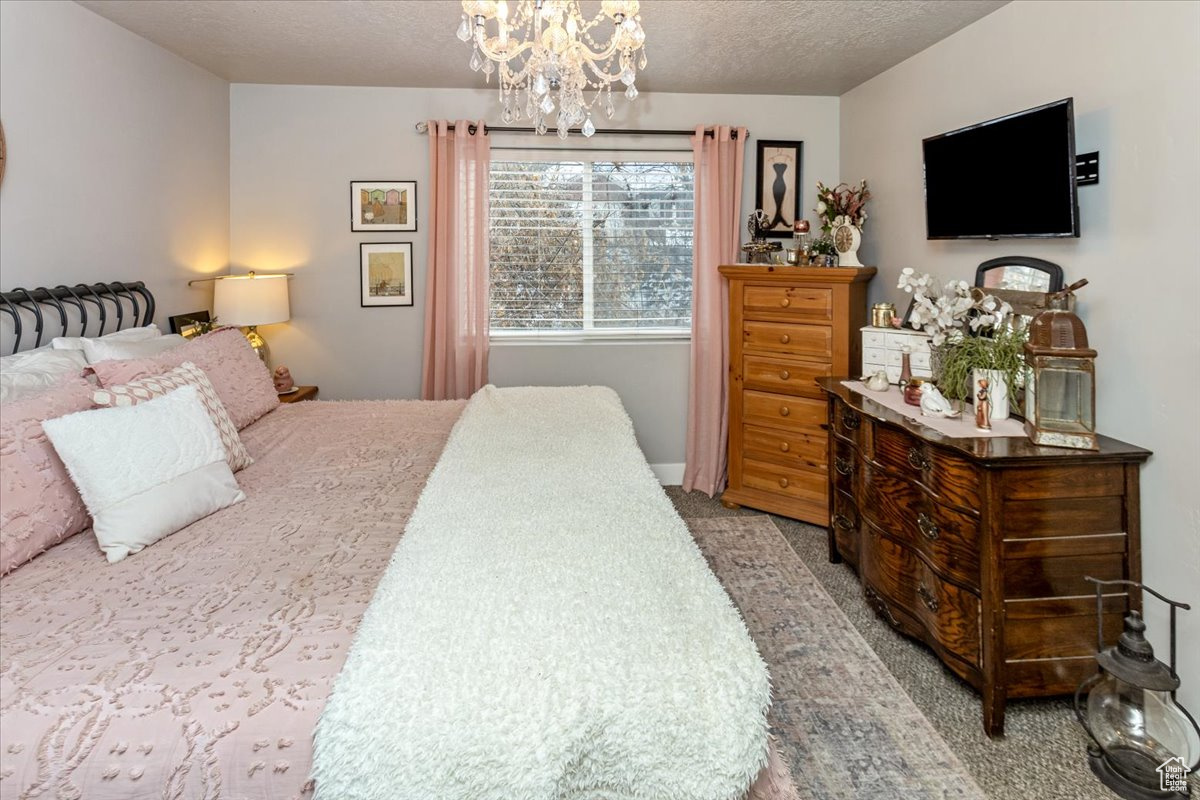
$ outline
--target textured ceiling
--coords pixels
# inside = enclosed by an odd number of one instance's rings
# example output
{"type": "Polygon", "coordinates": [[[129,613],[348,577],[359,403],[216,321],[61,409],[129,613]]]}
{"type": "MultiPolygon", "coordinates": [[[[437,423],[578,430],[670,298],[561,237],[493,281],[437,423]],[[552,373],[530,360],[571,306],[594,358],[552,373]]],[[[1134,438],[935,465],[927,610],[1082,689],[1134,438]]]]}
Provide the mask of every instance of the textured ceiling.
{"type": "MultiPolygon", "coordinates": [[[[839,95],[1004,5],[1007,0],[642,0],[642,17],[647,36],[648,66],[637,82],[641,91],[761,94],[839,95]]],[[[482,86],[482,76],[467,69],[470,50],[454,36],[462,12],[459,0],[393,0],[389,2],[293,0],[177,0],[168,3],[139,0],[77,0],[80,4],[231,82],[256,83],[469,88],[482,86]]],[[[599,12],[598,0],[581,0],[585,15],[599,12]]]]}

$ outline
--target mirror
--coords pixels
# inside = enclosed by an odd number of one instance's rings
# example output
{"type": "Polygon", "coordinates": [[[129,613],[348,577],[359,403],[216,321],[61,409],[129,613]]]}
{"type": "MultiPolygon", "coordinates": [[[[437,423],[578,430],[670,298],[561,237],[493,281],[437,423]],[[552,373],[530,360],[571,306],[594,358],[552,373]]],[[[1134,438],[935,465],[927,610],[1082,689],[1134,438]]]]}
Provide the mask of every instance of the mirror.
{"type": "Polygon", "coordinates": [[[1057,292],[1063,288],[1063,271],[1057,264],[1037,258],[1016,256],[1007,256],[986,261],[978,266],[975,279],[975,286],[983,288],[1042,293],[1057,292]]]}

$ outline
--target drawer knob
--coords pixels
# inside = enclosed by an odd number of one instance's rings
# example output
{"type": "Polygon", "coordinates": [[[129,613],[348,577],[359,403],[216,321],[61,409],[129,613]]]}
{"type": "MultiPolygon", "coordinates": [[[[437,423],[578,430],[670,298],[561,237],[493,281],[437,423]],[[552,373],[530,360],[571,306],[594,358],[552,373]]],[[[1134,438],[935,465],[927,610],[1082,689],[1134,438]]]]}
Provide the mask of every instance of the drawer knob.
{"type": "Polygon", "coordinates": [[[786,344],[790,342],[790,336],[787,334],[782,334],[780,337],[780,343],[786,344]]]}
{"type": "Polygon", "coordinates": [[[916,447],[910,447],[908,454],[908,463],[915,468],[922,470],[928,470],[931,465],[927,457],[916,447]]]}
{"type": "Polygon", "coordinates": [[[778,482],[781,488],[787,488],[789,485],[789,480],[785,477],[781,477],[778,482]]]}
{"type": "Polygon", "coordinates": [[[837,456],[834,463],[836,471],[840,474],[846,476],[850,475],[852,471],[852,464],[850,460],[840,456],[837,456]]]}
{"type": "Polygon", "coordinates": [[[780,379],[785,381],[790,379],[790,372],[786,369],[780,371],[779,375],[780,379]]]}
{"type": "Polygon", "coordinates": [[[864,585],[864,593],[868,603],[876,612],[882,616],[892,625],[898,627],[899,623],[891,611],[889,607],[875,591],[868,585],[864,585]]]}
{"type": "Polygon", "coordinates": [[[790,450],[790,446],[788,442],[781,442],[780,447],[781,452],[787,452],[790,450]]]}
{"type": "Polygon", "coordinates": [[[834,524],[837,528],[848,531],[853,529],[854,526],[852,521],[847,517],[841,514],[836,514],[833,519],[834,524]]]}
{"type": "Polygon", "coordinates": [[[781,416],[786,417],[790,415],[790,409],[786,406],[782,406],[779,412],[781,416]]]}
{"type": "Polygon", "coordinates": [[[849,430],[857,430],[859,426],[860,422],[858,415],[848,409],[843,409],[841,417],[843,427],[849,430]]]}
{"type": "Polygon", "coordinates": [[[924,583],[918,585],[918,593],[923,603],[929,611],[936,613],[939,608],[939,603],[937,599],[924,583]]]}
{"type": "Polygon", "coordinates": [[[790,298],[784,297],[780,302],[780,307],[786,307],[790,306],[790,298]]]}
{"type": "Polygon", "coordinates": [[[917,519],[918,528],[925,537],[932,541],[939,539],[939,530],[937,525],[931,517],[924,512],[918,512],[917,519]]]}

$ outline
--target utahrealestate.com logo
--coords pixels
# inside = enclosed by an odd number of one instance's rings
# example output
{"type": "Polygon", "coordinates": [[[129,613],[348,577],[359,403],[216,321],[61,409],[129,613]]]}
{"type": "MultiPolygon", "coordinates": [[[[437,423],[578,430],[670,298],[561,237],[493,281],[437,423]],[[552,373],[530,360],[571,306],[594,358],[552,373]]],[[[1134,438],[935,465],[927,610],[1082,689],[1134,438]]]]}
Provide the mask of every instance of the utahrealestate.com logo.
{"type": "Polygon", "coordinates": [[[1187,778],[1189,770],[1181,757],[1173,757],[1160,764],[1156,769],[1160,776],[1160,789],[1164,791],[1188,793],[1187,778]]]}

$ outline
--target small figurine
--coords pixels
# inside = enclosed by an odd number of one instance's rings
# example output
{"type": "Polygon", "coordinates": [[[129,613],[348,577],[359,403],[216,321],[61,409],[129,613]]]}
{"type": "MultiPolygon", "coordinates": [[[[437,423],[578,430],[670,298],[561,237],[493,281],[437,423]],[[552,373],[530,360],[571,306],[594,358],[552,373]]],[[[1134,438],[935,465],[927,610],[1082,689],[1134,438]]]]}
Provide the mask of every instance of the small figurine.
{"type": "Polygon", "coordinates": [[[273,377],[274,383],[277,393],[284,393],[293,389],[295,385],[288,368],[283,365],[279,365],[274,371],[273,377]]]}
{"type": "Polygon", "coordinates": [[[954,410],[951,404],[940,392],[932,382],[926,382],[921,385],[921,398],[920,407],[923,416],[951,418],[958,416],[960,412],[954,410]]]}
{"type": "Polygon", "coordinates": [[[879,370],[864,379],[864,384],[868,390],[878,392],[885,392],[889,389],[891,385],[885,370],[879,370]]]}
{"type": "Polygon", "coordinates": [[[989,380],[985,378],[981,378],[978,382],[978,391],[976,397],[975,409],[976,425],[977,429],[985,431],[991,430],[991,403],[989,385],[989,380]]]}

